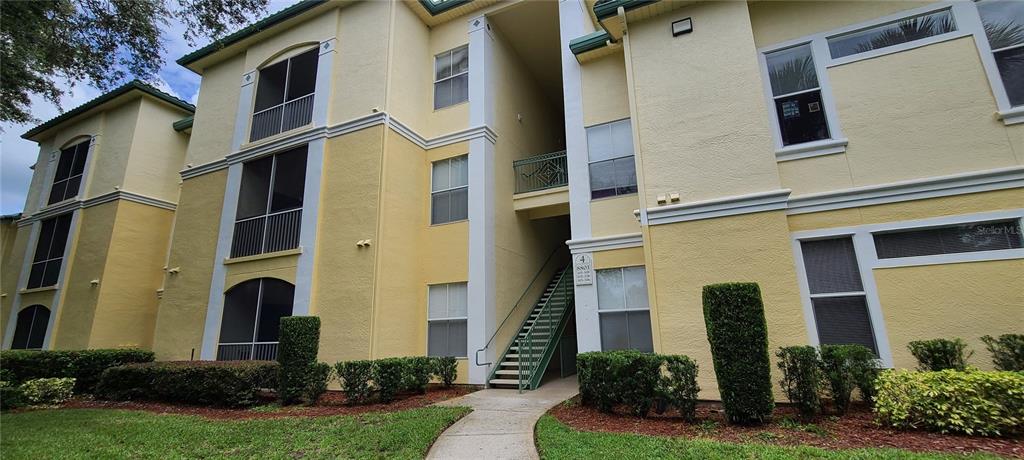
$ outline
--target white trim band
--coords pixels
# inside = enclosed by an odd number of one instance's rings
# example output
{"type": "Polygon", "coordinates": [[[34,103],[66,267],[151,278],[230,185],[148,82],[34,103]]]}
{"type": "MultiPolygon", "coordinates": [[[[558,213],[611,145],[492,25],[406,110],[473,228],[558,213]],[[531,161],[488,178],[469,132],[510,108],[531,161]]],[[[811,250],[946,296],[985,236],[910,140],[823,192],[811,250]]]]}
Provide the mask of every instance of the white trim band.
{"type": "Polygon", "coordinates": [[[17,227],[25,226],[37,221],[60,215],[79,209],[87,208],[119,200],[124,200],[160,208],[172,211],[176,210],[176,203],[123,190],[118,190],[83,200],[72,200],[58,203],[51,207],[44,208],[32,215],[23,218],[17,221],[17,227]]]}
{"type": "Polygon", "coordinates": [[[710,200],[648,208],[647,212],[649,225],[656,225],[697,220],[760,212],[786,209],[791,190],[786,189],[742,195],[710,200]]]}
{"type": "Polygon", "coordinates": [[[595,252],[626,248],[643,247],[642,233],[631,233],[618,235],[572,240],[565,242],[569,247],[572,254],[595,252]]]}

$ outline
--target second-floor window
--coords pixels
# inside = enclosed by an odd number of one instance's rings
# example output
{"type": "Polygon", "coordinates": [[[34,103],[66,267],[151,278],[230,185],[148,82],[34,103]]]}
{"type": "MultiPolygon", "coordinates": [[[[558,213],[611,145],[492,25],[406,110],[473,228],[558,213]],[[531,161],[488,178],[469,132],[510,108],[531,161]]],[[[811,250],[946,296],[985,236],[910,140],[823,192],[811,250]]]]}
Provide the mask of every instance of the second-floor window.
{"type": "Polygon", "coordinates": [[[242,257],[297,248],[299,244],[307,155],[307,146],[297,148],[249,162],[244,164],[238,201],[231,253],[231,257],[242,257]]]}
{"type": "Polygon", "coordinates": [[[947,9],[904,18],[863,29],[839,35],[828,37],[827,41],[831,56],[835,59],[867,52],[878,49],[892,47],[955,31],[957,30],[951,11],[947,9]]]}
{"type": "Polygon", "coordinates": [[[810,43],[766,53],[765,57],[781,142],[785,146],[829,139],[830,133],[815,63],[810,43]]]}
{"type": "Polygon", "coordinates": [[[468,219],[468,155],[455,157],[434,162],[432,166],[431,195],[431,224],[440,224],[468,219]]]}
{"type": "Polygon", "coordinates": [[[637,184],[631,126],[629,118],[586,128],[587,135],[589,162],[589,169],[592,199],[635,193],[637,192],[637,184]]]}
{"type": "Polygon", "coordinates": [[[90,141],[85,141],[78,144],[65,148],[61,151],[51,190],[47,204],[54,204],[78,196],[82,181],[89,148],[90,141]]]}
{"type": "Polygon", "coordinates": [[[318,61],[318,47],[311,50],[268,66],[260,70],[257,87],[251,129],[250,141],[254,141],[306,125],[311,122],[318,61]]]}
{"type": "Polygon", "coordinates": [[[439,109],[468,101],[468,78],[469,66],[468,44],[435,56],[434,110],[439,109]]]}
{"type": "Polygon", "coordinates": [[[42,221],[36,249],[30,271],[27,289],[46,287],[56,285],[58,281],[72,221],[72,214],[68,213],[42,221]]]}
{"type": "Polygon", "coordinates": [[[1024,105],[1024,2],[1016,1],[986,0],[977,3],[978,11],[1009,102],[1011,106],[1019,106],[1024,105]]]}

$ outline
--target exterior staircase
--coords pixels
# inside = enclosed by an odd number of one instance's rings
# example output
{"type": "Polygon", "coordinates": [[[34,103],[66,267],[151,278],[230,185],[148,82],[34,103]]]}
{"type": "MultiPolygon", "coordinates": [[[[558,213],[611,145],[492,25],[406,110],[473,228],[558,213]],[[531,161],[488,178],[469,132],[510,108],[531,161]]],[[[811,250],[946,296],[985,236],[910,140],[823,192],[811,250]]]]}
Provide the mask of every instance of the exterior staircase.
{"type": "Polygon", "coordinates": [[[492,373],[489,382],[492,387],[501,388],[536,389],[552,357],[574,307],[574,289],[571,271],[566,266],[556,272],[532,310],[520,327],[515,337],[502,355],[492,373]]]}

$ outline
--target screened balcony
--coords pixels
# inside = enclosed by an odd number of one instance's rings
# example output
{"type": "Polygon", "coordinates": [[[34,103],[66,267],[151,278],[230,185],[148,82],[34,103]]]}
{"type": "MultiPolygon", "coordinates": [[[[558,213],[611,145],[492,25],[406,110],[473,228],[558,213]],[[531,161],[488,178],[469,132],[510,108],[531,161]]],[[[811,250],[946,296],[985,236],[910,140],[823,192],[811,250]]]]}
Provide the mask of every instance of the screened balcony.
{"type": "Polygon", "coordinates": [[[259,278],[243,282],[233,287],[226,293],[221,326],[220,339],[217,350],[217,360],[275,360],[277,356],[280,319],[292,315],[294,292],[294,285],[281,280],[270,278],[259,278]]]}
{"type": "Polygon", "coordinates": [[[307,152],[307,145],[297,148],[255,160],[244,164],[231,246],[230,257],[235,258],[282,251],[299,248],[307,152]]]}
{"type": "Polygon", "coordinates": [[[318,47],[261,69],[259,75],[251,125],[250,143],[258,140],[310,124],[312,118],[318,60],[318,47]]]}

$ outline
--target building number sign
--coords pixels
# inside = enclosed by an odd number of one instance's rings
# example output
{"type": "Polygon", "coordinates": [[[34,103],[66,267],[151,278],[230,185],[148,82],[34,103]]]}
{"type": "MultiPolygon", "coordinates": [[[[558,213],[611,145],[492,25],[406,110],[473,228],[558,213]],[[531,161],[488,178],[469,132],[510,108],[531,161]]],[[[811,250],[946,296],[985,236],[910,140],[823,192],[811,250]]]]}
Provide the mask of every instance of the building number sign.
{"type": "Polygon", "coordinates": [[[592,256],[589,254],[578,254],[573,257],[574,273],[574,284],[578,286],[581,285],[589,285],[593,284],[593,265],[592,256]]]}

